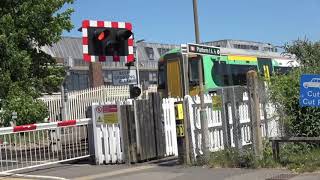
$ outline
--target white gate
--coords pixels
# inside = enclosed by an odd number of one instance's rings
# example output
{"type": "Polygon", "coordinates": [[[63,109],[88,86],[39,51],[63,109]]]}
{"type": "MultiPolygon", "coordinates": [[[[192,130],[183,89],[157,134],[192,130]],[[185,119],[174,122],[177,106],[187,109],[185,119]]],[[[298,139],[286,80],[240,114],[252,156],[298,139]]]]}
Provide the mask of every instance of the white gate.
{"type": "Polygon", "coordinates": [[[9,172],[52,164],[62,162],[79,159],[86,158],[90,156],[89,152],[87,131],[89,119],[80,119],[78,120],[72,120],[56,122],[33,124],[11,127],[0,128],[0,168],[2,173],[9,172]]]}
{"type": "Polygon", "coordinates": [[[169,98],[167,99],[163,99],[162,103],[163,113],[163,118],[165,130],[166,148],[166,155],[168,156],[172,155],[176,156],[178,155],[177,142],[176,126],[175,115],[175,110],[174,103],[178,100],[173,98],[169,98]]]}

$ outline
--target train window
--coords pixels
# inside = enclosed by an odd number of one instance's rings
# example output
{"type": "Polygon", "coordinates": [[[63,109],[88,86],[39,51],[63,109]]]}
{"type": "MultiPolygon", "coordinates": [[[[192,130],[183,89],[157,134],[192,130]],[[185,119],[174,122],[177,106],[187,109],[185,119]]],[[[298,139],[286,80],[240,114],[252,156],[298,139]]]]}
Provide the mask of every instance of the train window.
{"type": "Polygon", "coordinates": [[[189,81],[196,84],[193,85],[196,85],[199,81],[198,65],[199,60],[193,60],[189,59],[189,81]]]}
{"type": "Polygon", "coordinates": [[[256,70],[257,72],[257,68],[256,66],[248,65],[231,65],[227,64],[224,62],[216,62],[215,61],[214,66],[212,73],[213,78],[215,82],[218,86],[225,86],[242,85],[246,85],[246,73],[250,70],[256,70]]]}
{"type": "Polygon", "coordinates": [[[257,72],[257,68],[256,66],[248,65],[230,65],[231,73],[232,75],[232,79],[233,85],[246,85],[246,76],[247,72],[251,70],[256,70],[257,72]]]}
{"type": "Polygon", "coordinates": [[[275,73],[278,74],[288,74],[289,72],[290,71],[294,68],[290,67],[279,67],[275,66],[274,69],[275,73]]]}
{"type": "Polygon", "coordinates": [[[214,63],[214,67],[212,72],[211,73],[213,78],[215,82],[218,86],[226,86],[230,85],[229,81],[230,75],[228,74],[227,67],[228,65],[224,62],[219,62],[215,61],[214,63]]]}
{"type": "Polygon", "coordinates": [[[158,72],[158,88],[163,89],[165,88],[165,70],[164,65],[163,63],[159,63],[158,72]]]}

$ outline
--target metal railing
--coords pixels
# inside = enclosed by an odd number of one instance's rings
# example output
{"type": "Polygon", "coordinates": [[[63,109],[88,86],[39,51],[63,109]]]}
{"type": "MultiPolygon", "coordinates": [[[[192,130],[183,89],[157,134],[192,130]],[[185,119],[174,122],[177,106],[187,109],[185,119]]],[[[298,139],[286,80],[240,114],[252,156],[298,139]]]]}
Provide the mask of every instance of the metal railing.
{"type": "Polygon", "coordinates": [[[2,173],[9,172],[46,165],[62,162],[85,158],[89,157],[88,138],[87,132],[89,119],[82,119],[78,120],[70,120],[57,122],[34,124],[12,127],[0,128],[0,172],[2,173]]]}

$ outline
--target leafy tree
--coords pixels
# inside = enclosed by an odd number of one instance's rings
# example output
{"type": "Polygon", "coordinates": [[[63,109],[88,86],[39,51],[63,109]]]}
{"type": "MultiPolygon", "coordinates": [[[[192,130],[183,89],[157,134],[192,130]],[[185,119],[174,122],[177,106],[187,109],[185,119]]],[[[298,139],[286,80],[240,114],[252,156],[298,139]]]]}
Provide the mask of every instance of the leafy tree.
{"type": "Polygon", "coordinates": [[[300,85],[300,76],[303,74],[320,74],[320,42],[311,42],[307,40],[298,40],[290,44],[285,44],[285,52],[292,55],[300,62],[301,66],[293,70],[286,75],[276,75],[272,77],[270,87],[270,98],[277,106],[276,110],[280,116],[281,120],[284,124],[287,135],[298,136],[320,136],[320,108],[304,107],[299,107],[300,85]]]}
{"type": "Polygon", "coordinates": [[[17,85],[12,86],[13,90],[8,94],[8,98],[5,100],[4,107],[5,111],[2,115],[3,120],[2,125],[7,126],[9,126],[12,115],[12,112],[17,112],[17,118],[15,121],[16,125],[30,124],[33,123],[38,122],[42,120],[46,117],[48,116],[47,108],[42,104],[44,103],[40,100],[35,100],[32,96],[28,94],[22,89],[17,85]]]}
{"type": "MultiPolygon", "coordinates": [[[[44,110],[44,104],[34,100],[44,92],[49,92],[57,91],[57,87],[61,82],[64,74],[62,69],[56,65],[55,60],[50,56],[44,53],[40,48],[44,46],[49,46],[61,39],[62,32],[71,30],[73,26],[70,20],[72,9],[60,10],[64,5],[73,3],[73,0],[1,0],[0,3],[0,89],[0,97],[1,101],[0,108],[4,107],[4,112],[14,110],[13,107],[19,107],[11,103],[18,103],[22,108],[28,103],[28,105],[35,105],[35,111],[39,112],[44,110]]],[[[33,122],[43,120],[43,114],[32,120],[33,122]]],[[[7,117],[5,114],[1,117],[7,117]]]]}

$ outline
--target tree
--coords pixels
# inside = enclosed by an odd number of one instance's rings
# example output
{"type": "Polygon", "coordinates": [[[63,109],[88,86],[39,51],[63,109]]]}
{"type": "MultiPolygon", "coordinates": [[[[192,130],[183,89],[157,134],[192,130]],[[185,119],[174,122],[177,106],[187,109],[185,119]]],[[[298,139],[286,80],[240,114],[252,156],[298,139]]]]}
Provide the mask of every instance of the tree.
{"type": "MultiPolygon", "coordinates": [[[[26,98],[32,104],[42,111],[44,104],[35,100],[44,92],[49,92],[56,91],[63,78],[64,74],[61,68],[57,66],[55,61],[52,57],[41,51],[41,47],[46,45],[49,46],[61,39],[61,33],[65,30],[70,31],[73,26],[70,19],[73,9],[60,10],[64,5],[73,3],[73,0],[1,0],[0,3],[0,89],[0,96],[1,102],[0,107],[4,107],[4,111],[9,111],[10,103],[20,97],[21,99],[26,98]],[[22,94],[20,90],[24,90],[22,94]]],[[[44,114],[33,121],[40,121],[44,114]]],[[[17,101],[24,107],[24,101],[17,101]]],[[[8,117],[3,114],[2,117],[8,117]]]]}
{"type": "Polygon", "coordinates": [[[285,53],[292,55],[298,60],[301,66],[293,70],[286,75],[276,75],[271,78],[270,89],[270,97],[273,103],[277,105],[276,109],[281,119],[280,119],[284,124],[287,135],[298,136],[320,136],[320,108],[304,107],[300,107],[299,104],[300,80],[300,76],[303,74],[320,74],[320,42],[311,42],[307,40],[298,40],[290,44],[285,44],[285,53]]]}

